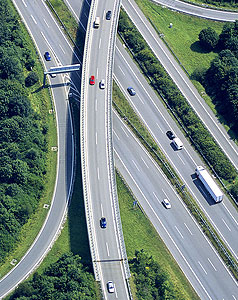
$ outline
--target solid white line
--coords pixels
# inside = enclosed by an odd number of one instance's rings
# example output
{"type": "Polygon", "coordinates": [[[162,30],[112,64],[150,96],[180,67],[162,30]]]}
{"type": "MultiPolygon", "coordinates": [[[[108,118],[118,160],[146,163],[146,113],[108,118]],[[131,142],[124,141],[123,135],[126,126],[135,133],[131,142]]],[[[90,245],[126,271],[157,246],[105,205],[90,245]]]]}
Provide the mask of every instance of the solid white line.
{"type": "Polygon", "coordinates": [[[119,66],[118,66],[121,71],[125,77],[125,74],[121,67],[119,66]]]}
{"type": "Polygon", "coordinates": [[[203,270],[206,275],[207,275],[207,272],[206,271],[200,262],[199,260],[198,263],[203,270]]]}
{"type": "Polygon", "coordinates": [[[109,256],[110,256],[108,244],[106,241],[107,254],[109,256]]]}
{"type": "Polygon", "coordinates": [[[228,229],[230,232],[231,230],[223,218],[222,219],[222,220],[225,225],[228,229]]]}
{"type": "Polygon", "coordinates": [[[184,224],[185,226],[191,235],[193,235],[193,234],[185,222],[184,224]]]}
{"type": "Polygon", "coordinates": [[[209,263],[211,264],[215,271],[217,271],[217,270],[209,258],[208,259],[209,263]]]}
{"type": "Polygon", "coordinates": [[[113,130],[114,135],[116,136],[118,140],[120,140],[119,136],[116,134],[115,130],[113,130]]]}
{"type": "Polygon", "coordinates": [[[142,156],[141,158],[147,168],[149,168],[145,161],[144,160],[142,156]]]}
{"type": "Polygon", "coordinates": [[[99,44],[99,48],[98,46],[99,50],[101,46],[101,39],[100,37],[99,44]]]}
{"type": "Polygon", "coordinates": [[[95,99],[95,111],[97,111],[97,99],[95,99]]]}
{"type": "Polygon", "coordinates": [[[24,0],[22,0],[23,3],[26,8],[27,6],[24,0]]]}
{"type": "Polygon", "coordinates": [[[97,146],[97,131],[95,135],[95,141],[97,146]]]}
{"type": "Polygon", "coordinates": [[[48,28],[49,28],[49,26],[45,19],[44,20],[44,21],[48,28]]]}
{"type": "Polygon", "coordinates": [[[127,133],[123,127],[121,125],[121,128],[127,137],[129,137],[127,133]]]}
{"type": "Polygon", "coordinates": [[[177,227],[176,225],[175,228],[182,238],[183,240],[184,238],[183,236],[177,227]]]}
{"type": "Polygon", "coordinates": [[[148,200],[136,182],[134,178],[125,165],[115,149],[114,150],[118,157],[121,162],[135,184],[139,190],[141,194],[144,198],[146,202],[150,208],[153,213],[155,217],[159,222],[172,242],[190,270],[202,288],[207,295],[210,300],[212,300],[212,299],[205,288],[196,274],[190,265],[181,251],[177,245],[168,231],[166,227],[162,222],[158,216],[155,212],[153,208],[148,200]]]}
{"type": "Polygon", "coordinates": [[[140,171],[138,167],[134,161],[135,160],[132,160],[133,164],[134,164],[138,171],[140,171]]]}
{"type": "Polygon", "coordinates": [[[60,48],[64,54],[66,53],[60,44],[59,45],[60,48]]]}
{"type": "Polygon", "coordinates": [[[104,216],[103,210],[103,206],[101,202],[101,215],[104,216]]]}
{"type": "Polygon", "coordinates": [[[99,70],[97,67],[96,76],[98,79],[98,74],[99,70]]]}
{"type": "Polygon", "coordinates": [[[99,168],[97,168],[97,172],[98,180],[100,180],[99,168]]]}
{"type": "Polygon", "coordinates": [[[37,23],[34,17],[33,16],[32,14],[31,17],[33,20],[36,25],[37,23]]]}

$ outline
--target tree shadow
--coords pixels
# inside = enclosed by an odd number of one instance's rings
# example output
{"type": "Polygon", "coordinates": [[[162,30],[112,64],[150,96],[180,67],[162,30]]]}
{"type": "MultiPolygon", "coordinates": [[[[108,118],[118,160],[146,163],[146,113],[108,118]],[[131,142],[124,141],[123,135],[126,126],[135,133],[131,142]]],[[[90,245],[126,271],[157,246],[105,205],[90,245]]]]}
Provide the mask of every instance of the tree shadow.
{"type": "Polygon", "coordinates": [[[195,41],[197,42],[192,43],[190,47],[190,49],[194,52],[201,53],[205,54],[210,52],[210,51],[205,49],[201,46],[199,41],[195,41]]]}

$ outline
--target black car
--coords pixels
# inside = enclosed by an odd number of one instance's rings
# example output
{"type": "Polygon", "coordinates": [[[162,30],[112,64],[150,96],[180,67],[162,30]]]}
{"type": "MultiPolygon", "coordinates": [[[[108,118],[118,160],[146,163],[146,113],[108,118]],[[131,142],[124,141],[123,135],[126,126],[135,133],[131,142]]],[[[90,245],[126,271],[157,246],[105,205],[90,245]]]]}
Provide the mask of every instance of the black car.
{"type": "Polygon", "coordinates": [[[107,224],[105,216],[104,218],[103,216],[100,220],[100,224],[101,228],[106,228],[107,224]]]}
{"type": "Polygon", "coordinates": [[[128,87],[127,89],[130,95],[132,96],[136,95],[136,93],[133,87],[128,87]]]}
{"type": "Polygon", "coordinates": [[[175,136],[173,132],[169,130],[169,131],[166,132],[166,134],[170,140],[172,140],[176,137],[175,136]]]}
{"type": "Polygon", "coordinates": [[[110,9],[108,12],[107,10],[106,16],[106,20],[110,20],[111,18],[112,12],[110,9]]]}

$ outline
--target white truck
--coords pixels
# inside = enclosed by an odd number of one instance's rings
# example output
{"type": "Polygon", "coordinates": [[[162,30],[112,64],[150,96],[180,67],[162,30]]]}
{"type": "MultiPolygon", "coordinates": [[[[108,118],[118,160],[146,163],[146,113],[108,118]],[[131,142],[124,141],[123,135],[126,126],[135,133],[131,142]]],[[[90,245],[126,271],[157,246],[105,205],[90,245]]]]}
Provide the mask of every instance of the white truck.
{"type": "Polygon", "coordinates": [[[206,169],[203,169],[205,168],[201,166],[197,166],[195,170],[195,172],[197,176],[201,181],[211,196],[215,201],[216,202],[221,202],[223,198],[223,194],[222,192],[215,182],[206,169]]]}

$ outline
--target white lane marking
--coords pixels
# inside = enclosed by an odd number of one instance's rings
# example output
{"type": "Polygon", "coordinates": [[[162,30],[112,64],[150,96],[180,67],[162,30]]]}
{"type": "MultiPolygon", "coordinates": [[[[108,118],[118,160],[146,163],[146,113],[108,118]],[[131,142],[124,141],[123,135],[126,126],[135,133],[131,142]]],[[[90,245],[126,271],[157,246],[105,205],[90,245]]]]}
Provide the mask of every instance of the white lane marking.
{"type": "Polygon", "coordinates": [[[26,8],[27,6],[24,0],[22,0],[23,3],[26,8]]]}
{"type": "Polygon", "coordinates": [[[60,44],[59,45],[60,48],[64,54],[66,53],[60,44]]]}
{"type": "Polygon", "coordinates": [[[125,77],[125,74],[120,66],[118,66],[121,71],[125,77]]]}
{"type": "Polygon", "coordinates": [[[103,206],[101,202],[101,215],[104,216],[103,210],[103,206]]]}
{"type": "Polygon", "coordinates": [[[162,190],[165,195],[168,200],[169,198],[168,196],[163,189],[162,190]]]}
{"type": "Polygon", "coordinates": [[[141,158],[147,168],[149,168],[145,161],[144,160],[142,156],[141,157],[141,158]]]}
{"type": "Polygon", "coordinates": [[[225,225],[228,229],[230,232],[231,230],[223,218],[222,219],[222,220],[225,225]]]}
{"type": "Polygon", "coordinates": [[[176,225],[175,228],[182,238],[183,240],[184,238],[183,236],[177,227],[176,225]]]}
{"type": "Polygon", "coordinates": [[[31,17],[33,20],[36,25],[37,23],[34,17],[33,16],[32,14],[31,17]]]}
{"type": "Polygon", "coordinates": [[[48,28],[49,28],[49,26],[45,19],[44,20],[44,21],[48,28]]]}
{"type": "Polygon", "coordinates": [[[132,160],[133,164],[134,164],[138,171],[140,171],[138,167],[134,161],[135,160],[132,160]]]}
{"type": "Polygon", "coordinates": [[[119,141],[120,139],[116,133],[114,129],[113,131],[114,135],[116,136],[119,141]]]}
{"type": "Polygon", "coordinates": [[[158,128],[159,128],[162,133],[163,133],[162,129],[161,128],[157,122],[156,124],[158,128]]]}
{"type": "Polygon", "coordinates": [[[97,146],[97,133],[96,131],[95,140],[97,146]]]}
{"type": "MultiPolygon", "coordinates": [[[[139,185],[137,184],[135,179],[130,172],[124,163],[116,150],[114,148],[114,151],[118,157],[122,164],[134,183],[139,190],[141,194],[145,200],[148,206],[149,206],[155,217],[161,225],[162,227],[165,231],[172,242],[190,270],[204,291],[207,295],[210,300],[212,300],[212,299],[207,291],[203,285],[193,269],[180,249],[170,234],[166,227],[162,222],[151,205],[147,198],[144,194],[139,185]]],[[[225,270],[227,270],[226,266],[224,265],[225,270]]],[[[231,277],[233,279],[229,272],[228,273],[231,277]]],[[[235,279],[234,282],[236,283],[235,279]]]]}
{"type": "Polygon", "coordinates": [[[98,79],[98,74],[99,70],[97,67],[96,76],[98,79]]]}
{"type": "Polygon", "coordinates": [[[236,300],[236,297],[233,295],[232,294],[233,299],[236,300]]]}
{"type": "MultiPolygon", "coordinates": [[[[84,30],[85,32],[86,30],[86,29],[81,21],[78,17],[77,15],[70,4],[67,0],[63,0],[68,3],[66,4],[69,6],[71,11],[72,11],[75,16],[75,17],[80,24],[84,30]]],[[[90,6],[87,0],[86,3],[90,6]]],[[[88,19],[88,16],[87,17],[88,19]]]]}
{"type": "Polygon", "coordinates": [[[109,256],[110,256],[108,244],[106,241],[107,254],[109,256]]]}
{"type": "Polygon", "coordinates": [[[209,263],[210,263],[215,271],[217,271],[217,270],[209,258],[208,259],[209,263]]]}
{"type": "Polygon", "coordinates": [[[97,168],[97,172],[98,180],[100,180],[99,168],[97,168]]]}
{"type": "Polygon", "coordinates": [[[222,204],[225,208],[233,220],[236,224],[237,226],[238,224],[238,223],[229,210],[226,206],[223,200],[222,204]]]}
{"type": "Polygon", "coordinates": [[[101,46],[101,39],[100,37],[99,44],[99,48],[98,46],[99,50],[101,46]]]}
{"type": "Polygon", "coordinates": [[[184,161],[182,159],[178,153],[178,156],[182,163],[185,165],[184,161]]]}
{"type": "Polygon", "coordinates": [[[143,105],[144,103],[140,96],[138,94],[138,97],[142,103],[143,105]]]}
{"type": "Polygon", "coordinates": [[[154,191],[153,194],[158,201],[160,202],[160,201],[156,194],[155,193],[154,191]]]}
{"type": "MultiPolygon", "coordinates": [[[[171,64],[180,76],[180,79],[184,82],[187,87],[188,90],[192,93],[206,113],[209,117],[212,122],[217,128],[223,136],[228,144],[229,144],[235,153],[237,153],[236,149],[234,147],[218,125],[207,110],[204,105],[184,78],[180,70],[176,67],[174,63],[167,54],[168,53],[164,52],[160,44],[158,42],[157,44],[164,53],[164,54],[167,58],[171,64]]],[[[236,168],[238,168],[238,167],[225,150],[220,140],[214,134],[204,120],[201,115],[196,109],[191,101],[184,91],[185,90],[181,90],[181,92],[187,100],[198,116],[202,121],[209,131],[221,148],[236,168]]],[[[173,75],[173,71],[170,71],[169,68],[166,68],[166,63],[161,61],[160,61],[163,66],[166,70],[177,86],[179,86],[179,84],[178,80],[174,74],[173,75]]],[[[153,33],[151,31],[145,23],[141,16],[137,14],[141,21],[146,27],[149,32],[155,41],[157,40],[153,33]]],[[[153,46],[148,39],[148,44],[158,59],[159,59],[153,46]]],[[[126,11],[130,18],[133,19],[133,18],[127,10],[126,11]]],[[[136,12],[136,9],[132,3],[131,4],[131,5],[136,12]]],[[[143,36],[143,31],[142,33],[139,27],[138,29],[143,36]]],[[[124,9],[126,8],[123,5],[124,9]]]]}
{"type": "Polygon", "coordinates": [[[129,137],[127,133],[123,127],[121,125],[121,128],[127,137],[129,137]]]}
{"type": "Polygon", "coordinates": [[[95,111],[97,111],[97,99],[95,99],[95,111]]]}
{"type": "Polygon", "coordinates": [[[114,282],[115,294],[116,298],[118,298],[118,296],[115,284],[114,282]]]}
{"type": "Polygon", "coordinates": [[[104,8],[103,15],[103,21],[104,19],[105,14],[105,10],[104,8]]]}
{"type": "Polygon", "coordinates": [[[193,234],[185,222],[184,224],[185,226],[191,235],[193,235],[193,234]]]}
{"type": "Polygon", "coordinates": [[[207,275],[207,272],[206,271],[200,262],[199,260],[198,263],[206,275],[207,275]]]}

